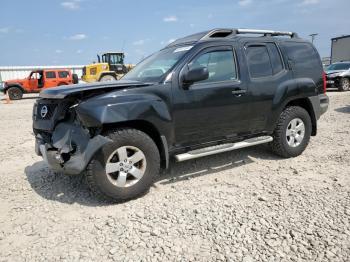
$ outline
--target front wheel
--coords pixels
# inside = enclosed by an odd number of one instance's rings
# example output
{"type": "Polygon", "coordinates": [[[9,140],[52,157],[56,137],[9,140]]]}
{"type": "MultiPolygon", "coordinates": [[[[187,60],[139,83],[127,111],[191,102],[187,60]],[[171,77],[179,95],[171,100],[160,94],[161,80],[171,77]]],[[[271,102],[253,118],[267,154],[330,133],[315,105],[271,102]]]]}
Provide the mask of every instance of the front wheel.
{"type": "Polygon", "coordinates": [[[292,106],[285,109],[280,116],[276,127],[273,134],[273,140],[270,144],[273,152],[280,156],[287,158],[291,157],[295,157],[299,155],[304,151],[308,144],[311,136],[312,125],[310,116],[307,111],[303,108],[296,106],[292,106]]]}
{"type": "Polygon", "coordinates": [[[9,95],[10,100],[18,100],[22,99],[23,95],[23,93],[21,89],[17,87],[10,87],[7,91],[8,97],[9,95]]]}
{"type": "Polygon", "coordinates": [[[89,185],[91,189],[97,196],[114,201],[123,201],[139,197],[147,192],[159,173],[160,165],[160,158],[158,148],[152,139],[144,133],[135,129],[118,129],[106,135],[113,141],[105,145],[94,157],[88,166],[86,176],[89,185]]]}
{"type": "Polygon", "coordinates": [[[350,89],[350,80],[347,78],[341,78],[340,81],[339,91],[349,91],[350,89]]]}

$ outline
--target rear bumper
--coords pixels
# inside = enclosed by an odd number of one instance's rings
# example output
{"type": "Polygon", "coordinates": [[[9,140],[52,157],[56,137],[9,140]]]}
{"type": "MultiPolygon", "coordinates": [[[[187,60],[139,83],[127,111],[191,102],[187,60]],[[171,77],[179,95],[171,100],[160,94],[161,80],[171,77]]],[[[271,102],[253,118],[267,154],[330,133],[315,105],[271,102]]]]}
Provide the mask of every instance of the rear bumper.
{"type": "Polygon", "coordinates": [[[324,114],[328,109],[329,105],[329,97],[325,94],[323,94],[318,96],[319,97],[320,105],[320,115],[324,114]]]}
{"type": "Polygon", "coordinates": [[[321,115],[325,113],[328,109],[329,105],[329,97],[325,94],[320,94],[316,96],[314,96],[309,98],[311,102],[315,116],[316,119],[319,119],[321,115]]]}

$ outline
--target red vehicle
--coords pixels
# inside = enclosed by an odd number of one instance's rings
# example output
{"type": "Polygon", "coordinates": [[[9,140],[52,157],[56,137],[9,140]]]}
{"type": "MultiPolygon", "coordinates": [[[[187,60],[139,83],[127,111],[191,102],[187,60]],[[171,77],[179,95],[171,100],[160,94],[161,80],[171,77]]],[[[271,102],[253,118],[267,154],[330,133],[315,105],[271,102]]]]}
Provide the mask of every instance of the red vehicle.
{"type": "Polygon", "coordinates": [[[11,100],[17,100],[21,99],[24,93],[37,93],[46,88],[56,87],[57,86],[74,84],[78,83],[78,77],[76,74],[72,74],[70,70],[64,69],[46,69],[44,70],[36,70],[31,72],[27,78],[23,79],[17,79],[5,81],[3,88],[3,92],[8,95],[11,100]]]}

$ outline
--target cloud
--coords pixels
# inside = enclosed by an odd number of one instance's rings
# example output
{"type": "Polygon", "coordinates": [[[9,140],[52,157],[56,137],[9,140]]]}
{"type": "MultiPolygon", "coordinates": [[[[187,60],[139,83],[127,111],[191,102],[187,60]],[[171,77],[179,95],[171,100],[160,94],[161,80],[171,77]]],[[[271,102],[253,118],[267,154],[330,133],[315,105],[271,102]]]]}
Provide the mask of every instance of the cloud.
{"type": "Polygon", "coordinates": [[[58,49],[54,51],[56,52],[55,53],[59,54],[63,53],[63,51],[59,49],[58,49]]]}
{"type": "Polygon", "coordinates": [[[84,53],[83,52],[83,50],[80,49],[75,52],[78,54],[84,53]]]}
{"type": "Polygon", "coordinates": [[[87,35],[83,34],[75,34],[77,35],[73,35],[68,38],[71,40],[83,40],[87,38],[87,35]]]}
{"type": "Polygon", "coordinates": [[[135,41],[134,40],[133,45],[139,46],[144,45],[147,41],[148,43],[149,39],[142,39],[140,40],[135,41]]]}
{"type": "Polygon", "coordinates": [[[177,22],[178,20],[177,16],[172,15],[170,16],[164,17],[163,20],[165,22],[177,22]]]}
{"type": "Polygon", "coordinates": [[[80,4],[81,0],[73,0],[71,1],[61,2],[61,6],[66,9],[69,10],[76,10],[80,8],[80,4]]]}
{"type": "Polygon", "coordinates": [[[310,5],[317,4],[321,1],[319,0],[303,0],[301,4],[302,5],[310,5]]]}
{"type": "Polygon", "coordinates": [[[8,33],[10,32],[10,28],[8,27],[2,27],[4,28],[0,28],[0,33],[5,33],[3,34],[8,33]]]}
{"type": "Polygon", "coordinates": [[[237,3],[241,6],[247,6],[251,4],[252,4],[253,0],[241,0],[237,3]]]}

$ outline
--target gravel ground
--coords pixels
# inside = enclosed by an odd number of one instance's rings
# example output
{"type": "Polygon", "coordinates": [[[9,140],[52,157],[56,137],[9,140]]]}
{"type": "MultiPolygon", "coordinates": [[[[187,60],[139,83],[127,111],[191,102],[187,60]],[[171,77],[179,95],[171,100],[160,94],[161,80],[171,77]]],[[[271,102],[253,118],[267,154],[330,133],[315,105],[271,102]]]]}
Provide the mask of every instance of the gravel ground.
{"type": "Polygon", "coordinates": [[[192,261],[196,260],[203,261],[350,261],[350,93],[330,92],[331,104],[329,111],[320,119],[318,137],[313,137],[309,146],[302,156],[292,159],[281,159],[274,156],[263,146],[256,147],[172,165],[172,170],[163,175],[147,195],[136,200],[117,205],[100,202],[90,195],[83,177],[69,177],[53,174],[34,152],[34,141],[31,129],[31,115],[32,105],[35,100],[32,96],[9,105],[0,104],[1,126],[0,153],[0,261],[102,261],[106,260],[123,261],[192,261]]]}

